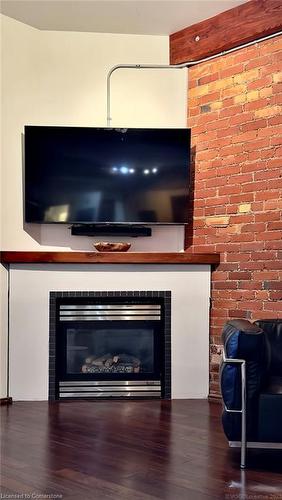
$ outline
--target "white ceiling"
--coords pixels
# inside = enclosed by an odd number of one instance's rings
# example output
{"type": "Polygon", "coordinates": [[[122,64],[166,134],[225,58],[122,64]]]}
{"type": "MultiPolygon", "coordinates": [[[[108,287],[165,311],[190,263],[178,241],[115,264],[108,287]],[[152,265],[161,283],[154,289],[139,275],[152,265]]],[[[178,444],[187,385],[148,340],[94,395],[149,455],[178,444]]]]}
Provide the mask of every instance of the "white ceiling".
{"type": "Polygon", "coordinates": [[[137,34],[168,35],[188,26],[199,22],[245,2],[245,0],[130,0],[33,0],[2,0],[0,9],[2,13],[17,20],[41,30],[117,33],[130,34],[137,34]]]}

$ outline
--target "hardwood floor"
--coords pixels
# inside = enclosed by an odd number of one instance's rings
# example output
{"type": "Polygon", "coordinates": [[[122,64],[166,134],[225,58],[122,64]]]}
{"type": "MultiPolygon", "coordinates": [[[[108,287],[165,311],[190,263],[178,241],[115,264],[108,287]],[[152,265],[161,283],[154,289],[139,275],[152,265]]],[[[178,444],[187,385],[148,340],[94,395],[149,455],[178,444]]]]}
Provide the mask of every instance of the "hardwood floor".
{"type": "Polygon", "coordinates": [[[173,500],[228,499],[282,499],[282,455],[280,451],[251,451],[249,457],[249,468],[245,471],[239,470],[239,451],[229,449],[220,424],[221,405],[200,400],[177,400],[173,401],[85,401],[52,403],[42,402],[17,402],[10,406],[1,408],[2,436],[2,461],[1,465],[2,495],[29,494],[20,498],[43,498],[38,495],[49,495],[45,498],[62,498],[66,500],[109,500],[133,500],[158,499],[173,500]]]}

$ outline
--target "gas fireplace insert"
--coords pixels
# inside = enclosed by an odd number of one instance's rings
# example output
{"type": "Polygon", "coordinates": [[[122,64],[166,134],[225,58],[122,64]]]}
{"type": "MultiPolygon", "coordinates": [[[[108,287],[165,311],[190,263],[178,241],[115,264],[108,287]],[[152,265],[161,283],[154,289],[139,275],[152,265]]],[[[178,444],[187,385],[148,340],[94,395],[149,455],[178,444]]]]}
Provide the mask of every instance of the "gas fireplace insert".
{"type": "Polygon", "coordinates": [[[145,398],[170,398],[170,292],[150,292],[151,296],[146,292],[122,292],[107,292],[106,296],[101,292],[92,292],[94,296],[89,296],[90,292],[70,293],[50,292],[50,359],[49,382],[49,399],[96,398],[145,398]]]}

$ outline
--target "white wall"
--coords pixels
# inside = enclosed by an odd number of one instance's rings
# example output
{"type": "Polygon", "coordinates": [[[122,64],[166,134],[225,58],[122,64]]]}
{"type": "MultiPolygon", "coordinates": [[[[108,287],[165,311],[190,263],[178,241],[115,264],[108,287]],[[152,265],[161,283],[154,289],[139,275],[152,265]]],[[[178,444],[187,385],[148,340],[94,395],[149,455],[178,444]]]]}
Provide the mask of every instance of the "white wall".
{"type": "MultiPolygon", "coordinates": [[[[3,196],[3,248],[9,250],[34,250],[47,249],[70,250],[90,250],[92,242],[89,238],[71,237],[67,226],[58,226],[23,225],[22,168],[22,135],[25,125],[53,125],[106,126],[106,76],[110,68],[119,63],[168,63],[169,53],[168,36],[128,35],[40,31],[3,15],[2,35],[3,53],[2,61],[3,79],[3,196]]],[[[112,76],[112,126],[182,127],[186,125],[185,107],[186,89],[186,70],[119,70],[112,76]]],[[[183,228],[158,228],[152,238],[133,239],[133,250],[180,250],[183,246],[183,228]]]]}
{"type": "MultiPolygon", "coordinates": [[[[7,396],[7,337],[8,292],[8,274],[6,268],[0,264],[0,399],[7,396]]],[[[2,99],[0,102],[0,159],[1,157],[0,166],[0,251],[2,247],[2,187],[3,183],[2,180],[3,169],[2,171],[3,159],[3,151],[2,134],[3,130],[2,121],[2,99]]],[[[2,89],[2,77],[0,80],[0,96],[2,89]]],[[[2,40],[0,37],[0,51],[2,48],[2,40]]]]}
{"type": "Polygon", "coordinates": [[[8,273],[6,269],[0,264],[0,347],[1,345],[0,354],[0,398],[7,397],[7,340],[8,312],[8,273]]]}
{"type": "Polygon", "coordinates": [[[10,312],[10,394],[16,400],[25,400],[48,399],[48,375],[49,307],[49,291],[76,291],[153,290],[171,290],[171,319],[172,375],[172,398],[206,398],[208,394],[209,376],[209,307],[210,285],[210,266],[206,265],[61,265],[57,264],[25,265],[11,265],[10,312]]]}
{"type": "MultiPolygon", "coordinates": [[[[13,250],[92,250],[92,238],[71,237],[67,226],[23,225],[22,166],[22,135],[25,125],[55,125],[106,126],[106,76],[109,69],[119,63],[168,63],[169,54],[168,37],[158,36],[125,35],[40,31],[5,16],[1,16],[1,106],[2,137],[1,158],[0,209],[0,228],[2,223],[2,237],[0,249],[13,250]]],[[[182,127],[186,125],[185,105],[186,93],[186,71],[156,70],[137,71],[121,70],[112,76],[112,126],[182,127]]],[[[140,238],[132,240],[132,250],[148,250],[170,251],[183,248],[183,228],[156,228],[152,238],[140,238]]],[[[1,395],[5,395],[6,385],[7,297],[7,271],[1,267],[0,281],[1,315],[0,335],[1,343],[1,395]]]]}

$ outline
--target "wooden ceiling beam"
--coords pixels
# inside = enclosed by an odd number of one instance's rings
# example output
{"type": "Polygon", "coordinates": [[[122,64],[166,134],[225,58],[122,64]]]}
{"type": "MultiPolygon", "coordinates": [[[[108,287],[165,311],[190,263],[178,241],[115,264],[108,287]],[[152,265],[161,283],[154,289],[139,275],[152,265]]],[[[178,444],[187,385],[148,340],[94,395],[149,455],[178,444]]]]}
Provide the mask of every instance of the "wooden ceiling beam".
{"type": "Polygon", "coordinates": [[[244,44],[274,33],[281,31],[282,27],[282,0],[253,0],[221,13],[216,16],[183,29],[170,35],[170,64],[177,64],[185,62],[198,60],[244,44]]]}

